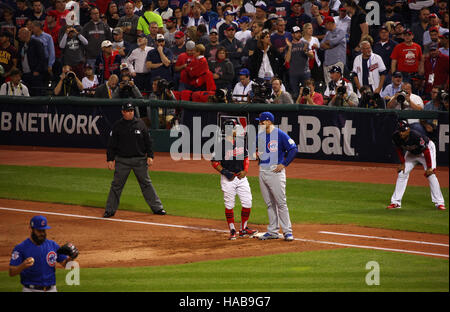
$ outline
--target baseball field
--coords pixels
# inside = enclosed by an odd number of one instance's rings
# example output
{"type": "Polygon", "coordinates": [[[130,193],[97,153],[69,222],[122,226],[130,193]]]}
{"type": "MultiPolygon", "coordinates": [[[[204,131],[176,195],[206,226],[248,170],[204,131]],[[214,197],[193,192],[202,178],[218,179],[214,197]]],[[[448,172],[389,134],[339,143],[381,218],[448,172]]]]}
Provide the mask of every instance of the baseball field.
{"type": "MultiPolygon", "coordinates": [[[[152,215],[143,198],[138,184],[132,173],[123,191],[119,210],[112,219],[102,218],[113,172],[107,170],[104,151],[0,146],[0,278],[0,292],[21,291],[19,276],[10,278],[7,271],[11,252],[14,246],[29,237],[28,222],[33,215],[44,214],[53,228],[47,231],[47,237],[61,244],[71,241],[80,249],[78,285],[70,285],[67,279],[72,270],[57,269],[57,288],[61,292],[134,291],[167,292],[329,292],[346,291],[369,292],[449,292],[449,211],[437,211],[431,202],[428,184],[421,168],[416,168],[411,175],[401,209],[390,211],[385,209],[394,189],[396,165],[296,160],[287,168],[287,201],[293,225],[294,241],[275,240],[267,241],[244,237],[230,242],[224,215],[223,198],[218,177],[207,160],[191,160],[173,161],[168,154],[157,153],[150,177],[169,215],[152,215]]],[[[259,188],[256,162],[250,164],[249,179],[253,197],[253,205],[249,223],[252,228],[264,231],[268,221],[266,209],[259,188]]],[[[448,209],[449,191],[449,167],[439,167],[437,173],[448,209]]],[[[240,206],[238,200],[235,212],[236,223],[240,221],[240,206]]]]}

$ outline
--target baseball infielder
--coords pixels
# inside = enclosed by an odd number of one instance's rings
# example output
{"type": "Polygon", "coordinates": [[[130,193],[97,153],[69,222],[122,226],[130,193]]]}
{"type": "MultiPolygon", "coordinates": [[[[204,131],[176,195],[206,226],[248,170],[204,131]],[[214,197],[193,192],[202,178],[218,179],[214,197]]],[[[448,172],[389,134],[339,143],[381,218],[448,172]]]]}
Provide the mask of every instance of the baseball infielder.
{"type": "Polygon", "coordinates": [[[212,166],[221,174],[221,188],[224,194],[225,214],[230,232],[230,240],[236,240],[236,230],[234,222],[234,214],[235,198],[238,194],[242,206],[241,215],[241,225],[239,233],[240,237],[248,236],[252,237],[258,231],[250,229],[247,225],[252,205],[252,196],[250,187],[246,176],[248,171],[249,163],[248,152],[245,146],[245,142],[244,137],[236,136],[237,126],[237,121],[234,119],[229,119],[224,122],[225,130],[225,137],[222,141],[222,147],[221,152],[215,150],[211,162],[212,166]]]}
{"type": "Polygon", "coordinates": [[[285,133],[273,125],[274,119],[274,115],[269,112],[262,112],[256,120],[259,122],[260,130],[257,137],[257,155],[259,159],[260,172],[259,173],[259,181],[262,195],[268,208],[269,225],[265,234],[259,237],[261,240],[274,239],[279,238],[278,232],[281,226],[285,241],[292,241],[294,238],[292,232],[292,227],[286,200],[286,176],[285,169],[292,161],[295,157],[297,152],[297,146],[294,141],[285,133]]]}
{"type": "Polygon", "coordinates": [[[396,209],[401,208],[401,203],[407,184],[410,173],[416,164],[421,163],[425,170],[425,176],[429,182],[431,193],[431,198],[433,202],[438,210],[446,210],[443,196],[440,187],[439,182],[435,174],[436,162],[436,148],[434,142],[427,137],[421,135],[417,132],[411,129],[406,121],[400,120],[397,125],[397,129],[392,136],[393,142],[396,146],[398,155],[400,159],[401,163],[398,169],[398,176],[394,193],[391,198],[391,203],[386,209],[396,209]]]}

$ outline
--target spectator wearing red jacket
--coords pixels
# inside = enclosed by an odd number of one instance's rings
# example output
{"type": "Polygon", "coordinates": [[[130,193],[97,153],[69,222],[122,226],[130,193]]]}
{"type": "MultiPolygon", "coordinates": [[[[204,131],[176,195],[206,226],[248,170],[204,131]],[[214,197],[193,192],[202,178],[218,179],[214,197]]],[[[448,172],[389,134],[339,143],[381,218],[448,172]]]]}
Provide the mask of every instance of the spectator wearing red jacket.
{"type": "Polygon", "coordinates": [[[205,48],[203,44],[197,44],[195,48],[194,58],[189,64],[186,68],[187,74],[189,78],[191,87],[192,86],[197,90],[215,91],[216,87],[212,73],[209,69],[208,62],[204,56],[205,48]]]}
{"type": "Polygon", "coordinates": [[[432,43],[429,47],[429,55],[425,59],[424,66],[424,70],[426,82],[425,92],[429,94],[434,86],[443,86],[448,84],[449,78],[449,57],[439,51],[438,43],[432,43]]]}

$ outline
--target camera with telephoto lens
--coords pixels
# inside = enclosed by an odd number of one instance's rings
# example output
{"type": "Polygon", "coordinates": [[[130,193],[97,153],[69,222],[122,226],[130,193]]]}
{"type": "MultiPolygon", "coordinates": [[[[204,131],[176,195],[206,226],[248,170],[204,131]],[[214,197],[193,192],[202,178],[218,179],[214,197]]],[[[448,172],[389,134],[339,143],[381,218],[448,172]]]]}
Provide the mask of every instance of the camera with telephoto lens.
{"type": "Polygon", "coordinates": [[[66,83],[71,83],[75,78],[75,74],[72,72],[68,72],[66,75],[66,78],[65,76],[64,80],[66,83]]]}
{"type": "Polygon", "coordinates": [[[272,87],[269,81],[266,81],[262,83],[258,83],[254,82],[252,85],[252,93],[253,95],[251,101],[253,103],[266,103],[271,99],[272,91],[272,87]]]}
{"type": "Polygon", "coordinates": [[[443,102],[448,102],[449,100],[449,94],[444,90],[440,90],[438,94],[438,98],[443,102]]]}
{"type": "Polygon", "coordinates": [[[175,86],[173,82],[171,80],[170,82],[165,79],[160,79],[158,82],[158,92],[161,94],[167,90],[174,90],[175,86]]]}
{"type": "Polygon", "coordinates": [[[302,93],[301,95],[303,96],[307,96],[311,93],[311,89],[307,86],[303,86],[303,83],[301,82],[300,81],[299,86],[300,89],[303,88],[302,93]]]}
{"type": "Polygon", "coordinates": [[[338,87],[337,88],[337,95],[339,96],[343,96],[347,91],[346,87],[343,85],[338,87]]]}
{"type": "Polygon", "coordinates": [[[228,93],[227,89],[217,89],[215,93],[215,99],[217,103],[225,103],[227,99],[227,95],[228,93]]]}
{"type": "Polygon", "coordinates": [[[401,90],[398,94],[396,98],[397,103],[401,105],[402,109],[403,109],[404,104],[405,104],[407,93],[405,90],[401,90]]]}

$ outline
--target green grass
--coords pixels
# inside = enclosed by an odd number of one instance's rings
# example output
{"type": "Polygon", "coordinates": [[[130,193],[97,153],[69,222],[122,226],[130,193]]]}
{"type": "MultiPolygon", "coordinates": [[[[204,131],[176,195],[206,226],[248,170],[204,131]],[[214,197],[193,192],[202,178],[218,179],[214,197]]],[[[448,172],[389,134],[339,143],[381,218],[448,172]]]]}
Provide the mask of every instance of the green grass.
{"type": "MultiPolygon", "coordinates": [[[[100,269],[88,268],[80,270],[80,286],[69,286],[65,284],[66,275],[69,271],[57,269],[57,283],[59,291],[132,291],[185,292],[214,292],[218,291],[241,292],[338,292],[348,291],[365,292],[415,292],[422,291],[449,292],[449,260],[387,252],[350,249],[315,251],[246,258],[209,261],[178,265],[124,268],[104,268],[100,269]],[[366,277],[372,268],[366,269],[366,264],[370,261],[376,261],[379,265],[379,285],[367,286],[366,277]]],[[[21,291],[18,277],[9,278],[6,272],[0,272],[0,291],[21,291]]]]}
{"type": "MultiPolygon", "coordinates": [[[[352,224],[364,226],[423,232],[448,234],[449,230],[448,210],[443,212],[435,210],[431,202],[429,188],[409,186],[404,197],[402,209],[393,211],[385,210],[394,189],[393,185],[288,179],[287,186],[287,199],[292,223],[352,224]]],[[[90,169],[14,166],[0,165],[0,197],[4,198],[50,202],[97,207],[104,207],[112,179],[113,173],[105,169],[90,169]]],[[[220,188],[219,176],[215,174],[195,174],[152,171],[150,175],[158,194],[168,212],[173,215],[223,220],[223,195],[220,188]]],[[[135,177],[131,174],[122,194],[120,209],[146,212],[150,211],[142,196],[140,189],[135,177]]],[[[268,223],[266,208],[261,195],[257,177],[249,177],[253,198],[253,206],[251,218],[252,223],[264,224],[268,223]]],[[[447,204],[449,199],[449,188],[442,188],[447,204]]]]}

